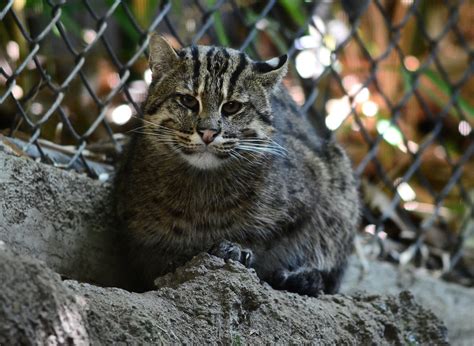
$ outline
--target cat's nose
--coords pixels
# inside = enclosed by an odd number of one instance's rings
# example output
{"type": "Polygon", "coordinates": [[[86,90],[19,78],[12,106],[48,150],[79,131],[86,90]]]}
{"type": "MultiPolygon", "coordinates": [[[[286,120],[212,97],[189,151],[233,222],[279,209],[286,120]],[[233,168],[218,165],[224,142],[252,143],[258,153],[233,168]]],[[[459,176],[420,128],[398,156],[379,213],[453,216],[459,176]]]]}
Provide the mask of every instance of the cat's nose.
{"type": "Polygon", "coordinates": [[[205,144],[209,144],[216,138],[219,133],[219,130],[213,129],[198,129],[197,131],[201,137],[205,144]]]}

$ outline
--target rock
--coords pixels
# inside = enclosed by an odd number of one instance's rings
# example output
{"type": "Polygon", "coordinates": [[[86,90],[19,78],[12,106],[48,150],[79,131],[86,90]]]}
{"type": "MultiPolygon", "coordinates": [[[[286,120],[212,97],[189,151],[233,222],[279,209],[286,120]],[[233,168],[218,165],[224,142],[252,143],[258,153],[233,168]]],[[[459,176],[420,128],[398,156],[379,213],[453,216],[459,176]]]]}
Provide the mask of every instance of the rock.
{"type": "Polygon", "coordinates": [[[409,290],[422,305],[432,310],[435,315],[444,322],[449,332],[449,338],[452,343],[458,345],[474,345],[474,289],[446,282],[435,278],[420,270],[397,267],[391,264],[374,260],[369,262],[369,269],[368,273],[362,273],[357,258],[353,255],[340,292],[347,294],[354,294],[358,292],[367,292],[375,294],[391,294],[396,295],[405,290],[409,290]]]}
{"type": "Polygon", "coordinates": [[[59,275],[53,272],[40,262],[13,254],[2,246],[0,250],[0,345],[27,344],[85,344],[88,340],[85,322],[81,307],[67,288],[63,286],[59,275]]]}
{"type": "Polygon", "coordinates": [[[316,299],[274,290],[260,283],[254,272],[248,270],[238,263],[226,263],[220,259],[204,254],[198,256],[174,273],[158,280],[159,290],[140,294],[116,288],[104,288],[74,281],[61,281],[59,276],[39,262],[3,249],[0,255],[0,344],[31,343],[111,344],[120,342],[134,344],[157,343],[252,343],[377,344],[447,344],[446,330],[442,324],[433,314],[416,303],[410,293],[406,292],[393,296],[363,295],[346,296],[342,295],[326,296],[316,299]]]}
{"type": "MultiPolygon", "coordinates": [[[[65,171],[24,158],[5,154],[0,148],[0,239],[16,252],[45,262],[47,266],[64,277],[105,286],[124,287],[124,276],[121,272],[123,253],[119,244],[112,211],[111,186],[72,172],[65,171]]],[[[378,297],[379,302],[394,298],[399,303],[401,291],[410,289],[416,300],[430,308],[447,324],[450,337],[455,343],[472,344],[474,339],[472,324],[474,299],[472,289],[446,283],[436,279],[406,273],[388,264],[372,261],[371,272],[360,281],[357,265],[350,265],[343,293],[352,293],[362,289],[374,294],[394,293],[395,297],[378,297]]],[[[161,288],[158,292],[170,292],[180,298],[181,287],[202,281],[202,289],[196,284],[195,292],[186,291],[183,301],[188,294],[194,297],[196,292],[214,294],[222,299],[223,291],[219,291],[220,285],[232,297],[230,285],[222,284],[213,277],[224,271],[231,278],[239,277],[248,281],[257,280],[256,276],[240,273],[241,268],[214,261],[212,265],[208,260],[205,266],[187,266],[183,270],[159,279],[157,283],[161,288]],[[210,287],[206,280],[212,281],[215,286],[210,287]]],[[[235,332],[230,321],[235,319],[233,310],[222,310],[222,306],[206,312],[207,297],[197,296],[196,303],[202,308],[194,316],[199,321],[204,321],[208,324],[220,323],[221,327],[212,327],[229,341],[235,333],[241,333],[241,328],[235,332]]],[[[90,285],[81,285],[71,281],[67,284],[69,289],[79,290],[79,296],[91,293],[91,311],[95,311],[93,303],[103,297],[104,310],[113,307],[111,299],[149,299],[123,291],[110,291],[90,285]]],[[[262,339],[262,329],[250,326],[236,338],[262,339]]],[[[327,297],[320,299],[318,304],[338,304],[352,299],[352,305],[357,299],[342,296],[327,297]]],[[[271,298],[283,302],[300,301],[301,297],[279,293],[271,298]]],[[[314,321],[300,314],[301,324],[294,315],[293,327],[304,331],[304,324],[314,321]]],[[[273,307],[268,312],[283,320],[288,317],[284,312],[275,312],[272,302],[258,305],[273,307]]],[[[283,329],[283,324],[268,317],[260,319],[269,325],[263,329],[270,333],[272,322],[283,329]]],[[[168,297],[165,304],[169,311],[178,309],[168,297]]],[[[174,316],[161,322],[176,324],[178,320],[174,316]]],[[[315,334],[298,334],[298,341],[315,334]]],[[[243,290],[241,283],[233,282],[238,291],[243,290]]],[[[167,340],[162,331],[154,336],[167,340]]],[[[142,307],[147,314],[154,314],[153,310],[142,307]]],[[[121,325],[113,315],[111,322],[121,325]]],[[[323,327],[324,318],[315,325],[323,327]]],[[[64,292],[64,287],[58,286],[58,292],[64,292]]],[[[387,329],[388,336],[392,334],[390,325],[387,329]]],[[[191,319],[184,312],[182,319],[191,319]]],[[[94,318],[85,316],[87,322],[94,318]]],[[[90,338],[92,330],[86,329],[90,338]]],[[[305,314],[312,313],[304,308],[305,314]]],[[[319,309],[319,305],[309,309],[319,309]]],[[[367,294],[358,295],[367,298],[367,294]]],[[[249,282],[249,287],[255,287],[249,282]]],[[[152,325],[157,328],[162,325],[152,325]]],[[[2,271],[1,275],[8,275],[2,271]]]]}
{"type": "Polygon", "coordinates": [[[55,271],[69,278],[106,285],[116,286],[121,284],[120,260],[123,256],[118,245],[117,234],[113,223],[115,219],[112,212],[111,191],[110,186],[82,175],[62,170],[27,159],[8,155],[0,151],[0,240],[5,242],[9,247],[34,258],[42,260],[55,271]]]}

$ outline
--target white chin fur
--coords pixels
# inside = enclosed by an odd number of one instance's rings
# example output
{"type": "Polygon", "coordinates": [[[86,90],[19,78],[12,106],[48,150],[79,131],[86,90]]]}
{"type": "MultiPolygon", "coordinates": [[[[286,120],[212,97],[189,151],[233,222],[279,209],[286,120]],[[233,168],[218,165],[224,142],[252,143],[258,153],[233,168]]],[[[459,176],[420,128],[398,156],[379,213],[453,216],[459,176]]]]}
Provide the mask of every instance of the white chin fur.
{"type": "Polygon", "coordinates": [[[190,155],[182,155],[185,160],[191,165],[197,168],[204,170],[216,168],[222,164],[222,160],[216,157],[216,156],[209,152],[205,152],[201,153],[197,153],[190,155]]]}

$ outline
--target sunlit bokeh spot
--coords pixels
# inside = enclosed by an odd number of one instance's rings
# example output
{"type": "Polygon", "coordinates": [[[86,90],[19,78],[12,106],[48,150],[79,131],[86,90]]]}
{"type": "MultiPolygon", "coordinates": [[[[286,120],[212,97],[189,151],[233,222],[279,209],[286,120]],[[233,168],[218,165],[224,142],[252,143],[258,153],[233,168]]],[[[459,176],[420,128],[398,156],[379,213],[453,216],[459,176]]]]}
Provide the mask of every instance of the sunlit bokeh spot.
{"type": "Polygon", "coordinates": [[[331,57],[332,51],[325,47],[321,47],[317,50],[318,54],[319,61],[322,65],[326,66],[330,66],[331,64],[331,57]]]}
{"type": "Polygon", "coordinates": [[[392,145],[397,146],[402,145],[403,143],[403,139],[400,130],[395,126],[391,124],[388,120],[383,119],[378,121],[376,126],[377,130],[383,137],[386,141],[392,145]]]}
{"type": "Polygon", "coordinates": [[[145,82],[146,82],[147,85],[150,85],[152,80],[152,71],[150,69],[146,69],[148,70],[145,70],[143,77],[145,82]]]}
{"type": "Polygon", "coordinates": [[[370,97],[370,93],[369,89],[365,87],[360,83],[355,83],[357,84],[353,84],[351,88],[349,89],[348,94],[353,97],[355,102],[358,103],[362,103],[368,101],[370,97]]]}
{"type": "Polygon", "coordinates": [[[348,38],[350,34],[350,30],[348,28],[345,24],[345,23],[340,20],[336,19],[329,21],[328,26],[327,24],[328,30],[328,31],[332,37],[334,37],[336,44],[340,44],[348,38]]]}
{"type": "Polygon", "coordinates": [[[322,19],[322,18],[316,15],[312,17],[313,23],[314,24],[309,26],[309,31],[310,35],[314,35],[315,36],[320,35],[324,35],[326,32],[326,25],[322,19]]]}
{"type": "Polygon", "coordinates": [[[325,119],[325,123],[329,130],[336,130],[343,122],[351,112],[351,107],[348,96],[345,96],[339,99],[330,99],[326,104],[326,110],[328,114],[325,119]]]}
{"type": "Polygon", "coordinates": [[[408,183],[404,182],[401,182],[397,187],[397,191],[403,201],[407,202],[408,201],[412,201],[416,198],[416,194],[415,192],[408,183]]]}
{"type": "Polygon", "coordinates": [[[111,114],[111,119],[114,123],[118,125],[122,125],[126,123],[131,119],[132,115],[132,110],[129,105],[123,104],[114,109],[111,114]]]}
{"type": "Polygon", "coordinates": [[[308,35],[306,35],[299,38],[295,41],[295,48],[299,50],[309,49],[316,48],[320,46],[321,46],[322,41],[320,36],[308,35]]]}
{"type": "Polygon", "coordinates": [[[404,65],[407,70],[411,71],[415,71],[419,68],[420,64],[419,59],[414,56],[406,56],[404,59],[404,65]]]}
{"type": "Polygon", "coordinates": [[[43,105],[41,103],[37,102],[33,102],[31,105],[30,110],[32,114],[37,115],[41,114],[43,111],[43,105]]]}
{"type": "Polygon", "coordinates": [[[84,41],[85,42],[88,44],[91,44],[95,39],[97,35],[97,34],[94,30],[90,29],[86,29],[84,30],[83,31],[82,37],[84,41]]]}
{"type": "Polygon", "coordinates": [[[304,50],[297,55],[295,61],[297,71],[300,76],[305,79],[318,77],[324,70],[324,67],[318,59],[315,52],[311,50],[304,50]]]}
{"type": "Polygon", "coordinates": [[[12,61],[16,61],[19,59],[20,55],[20,47],[18,43],[14,41],[9,41],[6,46],[6,50],[7,54],[10,58],[12,61]]]}
{"type": "Polygon", "coordinates": [[[23,90],[19,85],[14,85],[11,92],[15,98],[16,99],[20,99],[22,98],[24,94],[23,90]]]}
{"type": "Polygon", "coordinates": [[[379,107],[376,103],[370,100],[366,101],[362,104],[362,113],[368,117],[372,117],[376,115],[378,113],[379,107]]]}
{"type": "Polygon", "coordinates": [[[374,235],[376,230],[376,225],[372,224],[367,224],[369,225],[365,226],[364,231],[369,234],[374,235]]]}
{"type": "Polygon", "coordinates": [[[107,83],[110,88],[115,88],[120,82],[120,77],[118,73],[114,72],[107,75],[106,79],[107,83]]]}
{"type": "Polygon", "coordinates": [[[472,129],[471,125],[467,122],[467,121],[463,120],[459,122],[458,129],[461,135],[466,136],[467,136],[471,133],[472,129]]]}

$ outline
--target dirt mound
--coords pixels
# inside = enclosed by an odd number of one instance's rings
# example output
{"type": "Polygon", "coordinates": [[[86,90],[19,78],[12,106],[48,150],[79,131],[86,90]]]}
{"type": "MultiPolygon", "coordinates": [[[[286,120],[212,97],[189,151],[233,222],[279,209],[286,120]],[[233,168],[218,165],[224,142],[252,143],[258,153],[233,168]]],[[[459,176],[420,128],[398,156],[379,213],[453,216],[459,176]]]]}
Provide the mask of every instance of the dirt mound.
{"type": "Polygon", "coordinates": [[[226,344],[235,343],[316,343],[320,344],[399,343],[443,344],[447,342],[445,328],[433,314],[416,303],[410,293],[404,292],[397,296],[359,295],[352,296],[334,295],[316,299],[274,290],[260,282],[255,274],[237,263],[226,263],[221,259],[204,254],[198,256],[174,273],[157,280],[158,290],[141,294],[132,293],[116,288],[103,288],[74,281],[61,281],[60,277],[40,262],[26,258],[3,249],[0,255],[0,344],[25,343],[41,343],[106,344],[121,342],[136,344],[161,342],[168,343],[197,343],[222,342],[226,344]]]}

